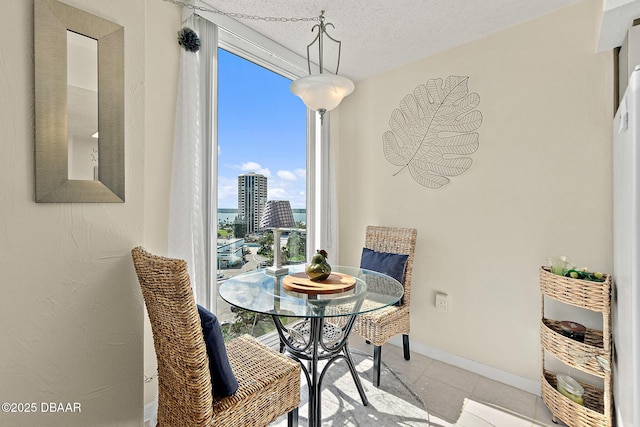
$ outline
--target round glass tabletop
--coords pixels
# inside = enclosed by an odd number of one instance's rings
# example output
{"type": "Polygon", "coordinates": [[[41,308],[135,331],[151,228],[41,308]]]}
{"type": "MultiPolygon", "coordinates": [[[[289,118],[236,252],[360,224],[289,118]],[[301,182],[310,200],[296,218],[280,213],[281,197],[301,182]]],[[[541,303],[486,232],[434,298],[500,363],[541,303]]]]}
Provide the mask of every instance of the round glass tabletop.
{"type": "Polygon", "coordinates": [[[355,285],[344,291],[328,293],[319,293],[313,290],[305,291],[295,291],[290,289],[298,289],[290,284],[298,285],[300,275],[294,273],[304,273],[305,265],[289,265],[289,274],[281,276],[268,275],[264,269],[241,274],[225,281],[219,288],[220,297],[233,306],[256,312],[287,317],[313,317],[346,316],[376,310],[397,303],[403,297],[403,287],[398,281],[384,274],[360,268],[343,266],[332,266],[332,273],[336,273],[345,281],[349,283],[355,281],[355,285]]]}

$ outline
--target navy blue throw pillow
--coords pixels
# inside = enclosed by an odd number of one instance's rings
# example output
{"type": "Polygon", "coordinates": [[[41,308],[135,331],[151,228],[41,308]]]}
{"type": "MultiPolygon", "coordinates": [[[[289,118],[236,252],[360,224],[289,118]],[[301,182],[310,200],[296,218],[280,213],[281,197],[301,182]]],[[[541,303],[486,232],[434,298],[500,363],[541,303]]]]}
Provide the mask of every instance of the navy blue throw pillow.
{"type": "MultiPolygon", "coordinates": [[[[361,259],[360,268],[371,270],[385,274],[392,277],[402,284],[406,265],[409,255],[405,254],[399,254],[375,251],[368,248],[363,248],[361,259]]],[[[402,299],[396,304],[397,305],[402,305],[402,299]]]]}
{"type": "Polygon", "coordinates": [[[219,397],[225,397],[234,394],[238,388],[238,383],[230,365],[219,321],[215,315],[201,306],[197,304],[198,312],[200,317],[203,335],[209,360],[209,366],[211,377],[213,395],[219,397]]]}

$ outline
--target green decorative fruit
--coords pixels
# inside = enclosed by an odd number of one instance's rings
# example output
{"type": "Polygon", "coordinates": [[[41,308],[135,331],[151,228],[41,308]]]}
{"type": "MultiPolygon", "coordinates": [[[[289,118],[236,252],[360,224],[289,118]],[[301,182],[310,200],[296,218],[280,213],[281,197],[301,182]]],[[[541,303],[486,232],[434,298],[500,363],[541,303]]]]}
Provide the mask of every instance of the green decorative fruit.
{"type": "Polygon", "coordinates": [[[578,270],[572,269],[567,272],[565,276],[571,278],[590,281],[599,282],[605,282],[604,274],[600,272],[594,272],[596,273],[591,272],[586,268],[582,268],[578,270]]]}
{"type": "Polygon", "coordinates": [[[331,272],[331,267],[328,263],[326,259],[328,255],[326,251],[320,248],[312,258],[310,263],[306,266],[306,274],[309,279],[313,281],[320,281],[324,280],[328,278],[331,272]]]}

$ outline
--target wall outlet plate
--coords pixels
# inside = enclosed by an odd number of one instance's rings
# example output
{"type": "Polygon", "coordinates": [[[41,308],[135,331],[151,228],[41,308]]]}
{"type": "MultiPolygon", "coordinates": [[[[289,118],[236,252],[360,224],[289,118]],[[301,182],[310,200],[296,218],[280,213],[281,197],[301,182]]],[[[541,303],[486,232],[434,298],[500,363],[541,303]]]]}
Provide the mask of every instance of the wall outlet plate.
{"type": "Polygon", "coordinates": [[[436,310],[439,311],[447,312],[448,310],[448,298],[447,294],[442,293],[438,292],[436,295],[435,302],[436,310]]]}

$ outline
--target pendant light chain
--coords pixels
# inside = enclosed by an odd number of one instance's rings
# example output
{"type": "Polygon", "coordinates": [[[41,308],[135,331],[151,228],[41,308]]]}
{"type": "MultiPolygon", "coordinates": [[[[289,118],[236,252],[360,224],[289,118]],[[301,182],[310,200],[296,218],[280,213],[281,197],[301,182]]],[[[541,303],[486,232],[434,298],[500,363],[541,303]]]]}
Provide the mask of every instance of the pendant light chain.
{"type": "Polygon", "coordinates": [[[229,12],[223,12],[214,8],[203,1],[201,2],[210,7],[197,6],[190,3],[194,0],[163,0],[189,9],[217,14],[235,19],[241,19],[271,22],[318,22],[312,29],[318,28],[318,33],[316,37],[307,47],[307,59],[309,67],[309,75],[299,78],[292,82],[290,88],[293,93],[301,98],[308,108],[318,112],[322,123],[325,112],[332,110],[338,106],[344,97],[349,95],[354,89],[354,83],[346,77],[337,75],[340,61],[341,42],[335,39],[326,32],[327,27],[335,27],[330,23],[325,23],[324,10],[322,10],[319,17],[283,17],[263,16],[229,12]],[[338,45],[338,57],[336,69],[336,74],[323,74],[323,40],[324,36],[338,45]],[[320,74],[311,74],[310,48],[317,41],[319,45],[319,52],[320,74]]]}
{"type": "Polygon", "coordinates": [[[276,17],[252,15],[230,12],[223,12],[213,8],[214,7],[209,8],[201,6],[196,6],[187,2],[189,0],[162,0],[164,1],[183,6],[183,7],[194,10],[209,12],[236,19],[257,20],[269,22],[301,22],[320,21],[319,17],[276,17]]]}

